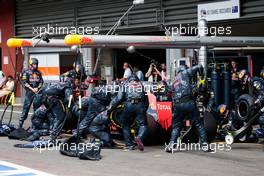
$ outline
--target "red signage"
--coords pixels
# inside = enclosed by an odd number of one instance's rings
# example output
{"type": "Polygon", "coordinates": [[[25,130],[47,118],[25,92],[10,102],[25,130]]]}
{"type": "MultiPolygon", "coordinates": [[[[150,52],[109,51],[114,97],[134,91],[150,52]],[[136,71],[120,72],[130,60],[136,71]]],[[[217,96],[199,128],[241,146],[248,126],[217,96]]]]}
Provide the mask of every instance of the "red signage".
{"type": "Polygon", "coordinates": [[[156,104],[156,108],[158,116],[158,120],[163,129],[167,129],[166,130],[171,126],[172,122],[172,102],[157,102],[156,104]]]}

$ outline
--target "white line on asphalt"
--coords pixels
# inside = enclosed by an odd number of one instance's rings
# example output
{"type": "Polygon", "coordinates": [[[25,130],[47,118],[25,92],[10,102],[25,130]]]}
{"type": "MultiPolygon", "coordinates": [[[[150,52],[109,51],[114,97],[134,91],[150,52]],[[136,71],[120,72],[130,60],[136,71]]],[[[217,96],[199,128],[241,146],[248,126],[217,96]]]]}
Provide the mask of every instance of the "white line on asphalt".
{"type": "Polygon", "coordinates": [[[40,171],[26,167],[19,165],[4,161],[0,161],[0,175],[3,176],[10,176],[14,175],[19,176],[19,175],[23,176],[28,175],[47,176],[55,176],[51,174],[50,174],[40,171]]]}

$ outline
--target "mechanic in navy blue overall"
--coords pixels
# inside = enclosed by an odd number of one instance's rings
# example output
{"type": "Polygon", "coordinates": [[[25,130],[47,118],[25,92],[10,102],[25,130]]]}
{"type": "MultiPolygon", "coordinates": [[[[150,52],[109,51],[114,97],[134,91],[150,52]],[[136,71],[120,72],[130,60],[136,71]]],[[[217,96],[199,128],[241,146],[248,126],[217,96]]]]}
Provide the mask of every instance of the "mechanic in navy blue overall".
{"type": "Polygon", "coordinates": [[[24,123],[24,122],[27,118],[30,107],[36,94],[41,88],[43,84],[43,80],[41,72],[38,69],[38,63],[39,63],[38,59],[34,58],[30,58],[29,61],[30,68],[23,71],[21,76],[22,82],[22,84],[26,91],[25,96],[24,104],[23,106],[23,110],[19,120],[19,127],[22,127],[24,123]]]}
{"type": "Polygon", "coordinates": [[[263,68],[260,72],[260,76],[258,77],[254,76],[252,79],[253,82],[258,81],[260,81],[263,86],[264,84],[264,70],[263,68]]]}
{"type": "Polygon", "coordinates": [[[86,131],[89,127],[94,118],[100,113],[106,110],[106,107],[110,104],[111,100],[111,95],[104,90],[99,88],[94,88],[94,89],[90,97],[87,101],[87,106],[88,108],[84,118],[81,121],[79,127],[79,133],[84,136],[87,131],[86,131]]]}
{"type": "Polygon", "coordinates": [[[188,69],[187,68],[186,66],[180,66],[174,82],[172,86],[173,111],[172,124],[172,130],[169,147],[165,149],[168,152],[172,152],[173,148],[177,144],[177,140],[180,135],[181,130],[183,126],[183,122],[186,115],[187,116],[192,120],[192,124],[197,130],[199,134],[200,140],[201,145],[203,150],[208,150],[209,152],[207,138],[205,129],[203,125],[202,121],[199,117],[199,115],[195,100],[195,97],[193,96],[192,83],[192,79],[198,72],[203,73],[203,68],[201,65],[197,65],[193,67],[188,69]],[[207,147],[206,148],[202,147],[206,145],[207,147]]]}
{"type": "MultiPolygon", "coordinates": [[[[254,92],[257,96],[257,98],[255,102],[256,106],[260,108],[263,108],[264,104],[264,85],[261,81],[257,80],[259,81],[253,81],[254,92]]],[[[257,137],[262,138],[264,138],[264,113],[262,114],[261,114],[259,118],[259,122],[260,128],[256,130],[257,137]]]]}
{"type": "Polygon", "coordinates": [[[239,118],[238,119],[237,113],[235,109],[229,109],[227,105],[223,104],[220,104],[217,109],[217,113],[221,119],[219,126],[220,129],[225,126],[226,129],[231,131],[235,131],[241,128],[244,124],[239,118]]]}
{"type": "Polygon", "coordinates": [[[75,80],[76,79],[80,80],[81,81],[79,82],[83,82],[87,77],[85,73],[84,68],[79,62],[74,62],[73,67],[75,68],[73,69],[68,71],[62,74],[61,77],[63,80],[64,82],[67,79],[71,79],[75,80]],[[81,79],[82,76],[82,80],[79,79],[81,79]]]}
{"type": "Polygon", "coordinates": [[[133,150],[135,146],[134,141],[133,143],[131,133],[131,129],[130,127],[135,119],[138,127],[138,133],[136,139],[135,137],[135,141],[138,146],[139,150],[143,151],[144,149],[143,141],[146,133],[147,127],[147,119],[146,112],[148,108],[149,104],[147,95],[145,91],[144,92],[144,87],[136,75],[131,75],[127,80],[122,86],[119,91],[117,95],[112,101],[108,109],[108,113],[110,112],[121,103],[124,103],[124,109],[121,115],[122,117],[122,128],[125,141],[125,150],[133,150]]]}
{"type": "Polygon", "coordinates": [[[250,75],[250,73],[246,70],[244,69],[240,71],[238,76],[239,78],[239,80],[241,88],[241,95],[245,94],[249,94],[249,95],[253,96],[253,80],[250,75]]]}
{"type": "Polygon", "coordinates": [[[87,104],[88,109],[86,114],[85,116],[80,123],[79,128],[79,134],[84,138],[88,131],[91,134],[96,138],[100,139],[103,147],[114,147],[115,144],[110,136],[110,131],[109,133],[108,125],[110,122],[107,115],[102,114],[102,112],[106,110],[111,101],[111,95],[108,91],[107,92],[105,87],[103,88],[98,87],[93,90],[93,91],[88,101],[88,106],[87,104]]]}
{"type": "MultiPolygon", "coordinates": [[[[77,99],[79,95],[83,96],[83,92],[84,88],[85,87],[83,83],[87,77],[85,73],[85,70],[83,66],[77,61],[76,60],[73,64],[73,68],[75,68],[64,73],[60,76],[61,81],[65,82],[70,81],[70,82],[74,82],[73,87],[73,99],[78,101],[77,99]],[[76,83],[77,82],[79,83],[76,83]]],[[[77,118],[79,117],[79,106],[78,102],[74,103],[71,103],[71,105],[70,109],[73,115],[77,118]]],[[[84,117],[85,113],[84,113],[87,109],[88,99],[90,98],[84,97],[82,99],[82,108],[81,119],[84,117]]]]}
{"type": "MultiPolygon", "coordinates": [[[[209,88],[208,83],[206,79],[207,78],[200,78],[195,89],[196,100],[197,106],[198,107],[203,109],[203,106],[208,112],[212,112],[210,111],[215,110],[214,105],[215,107],[215,97],[214,93],[210,87],[209,88]]],[[[202,114],[201,118],[203,116],[202,114]]],[[[203,112],[204,114],[204,111],[203,112]]]]}
{"type": "Polygon", "coordinates": [[[260,72],[260,78],[259,78],[264,86],[264,69],[262,67],[262,70],[260,72]]]}
{"type": "Polygon", "coordinates": [[[69,103],[70,95],[72,95],[73,80],[68,79],[66,82],[52,83],[45,86],[41,89],[39,93],[36,97],[33,104],[36,109],[32,117],[32,127],[34,134],[26,140],[33,141],[39,139],[40,136],[47,135],[51,128],[51,140],[54,141],[59,134],[61,130],[64,123],[63,123],[66,117],[66,107],[69,103]]]}

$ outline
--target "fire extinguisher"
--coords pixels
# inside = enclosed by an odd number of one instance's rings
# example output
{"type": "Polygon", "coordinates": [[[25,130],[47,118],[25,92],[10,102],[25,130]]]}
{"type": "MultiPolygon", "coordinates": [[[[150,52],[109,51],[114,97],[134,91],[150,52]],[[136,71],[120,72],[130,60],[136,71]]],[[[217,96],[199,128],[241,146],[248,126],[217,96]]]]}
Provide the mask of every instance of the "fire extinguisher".
{"type": "Polygon", "coordinates": [[[230,107],[230,103],[231,87],[231,78],[230,73],[227,69],[227,65],[225,63],[224,68],[224,70],[222,74],[223,74],[224,84],[224,104],[228,107],[230,107]]]}
{"type": "Polygon", "coordinates": [[[220,91],[220,78],[219,74],[216,69],[216,64],[214,64],[214,67],[211,73],[211,86],[213,91],[215,95],[215,100],[216,106],[220,105],[221,104],[220,100],[221,102],[220,91]]]}

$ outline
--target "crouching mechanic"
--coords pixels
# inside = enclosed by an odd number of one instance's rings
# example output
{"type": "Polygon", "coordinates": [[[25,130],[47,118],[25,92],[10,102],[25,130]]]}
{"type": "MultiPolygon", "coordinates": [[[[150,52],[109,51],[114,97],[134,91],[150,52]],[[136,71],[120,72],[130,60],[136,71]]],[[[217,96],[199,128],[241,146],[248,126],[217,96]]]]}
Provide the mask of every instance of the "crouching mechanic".
{"type": "Polygon", "coordinates": [[[228,131],[235,131],[242,127],[244,124],[238,117],[236,111],[232,109],[228,109],[227,105],[223,104],[222,104],[218,106],[217,111],[218,116],[221,118],[221,123],[220,121],[219,127],[220,129],[224,129],[228,131]]]}
{"type": "Polygon", "coordinates": [[[201,65],[197,65],[193,67],[188,69],[187,70],[186,66],[181,66],[178,70],[178,72],[175,78],[175,80],[172,86],[173,111],[172,126],[172,131],[169,145],[166,149],[166,152],[173,152],[174,147],[176,147],[177,141],[180,135],[181,130],[183,126],[183,121],[186,115],[192,120],[192,124],[197,130],[199,134],[201,146],[202,151],[210,151],[209,146],[207,141],[207,137],[206,132],[201,119],[200,120],[199,115],[195,100],[195,97],[193,96],[192,87],[192,77],[194,77],[198,72],[203,73],[203,68],[201,65]]]}
{"type": "Polygon", "coordinates": [[[30,58],[29,61],[30,68],[26,70],[23,71],[21,75],[22,83],[22,84],[26,91],[25,96],[25,98],[23,106],[23,110],[19,120],[19,126],[21,129],[23,125],[25,120],[27,119],[28,113],[30,109],[32,103],[36,94],[41,88],[43,84],[42,74],[39,72],[38,67],[38,59],[34,58],[30,58]]]}
{"type": "Polygon", "coordinates": [[[60,132],[62,128],[64,123],[63,123],[66,117],[66,108],[65,108],[69,103],[69,98],[72,94],[72,89],[73,85],[71,81],[69,79],[67,82],[61,83],[50,84],[44,87],[39,93],[39,94],[34,102],[35,106],[39,106],[38,107],[34,112],[33,116],[32,117],[32,121],[33,135],[32,135],[27,139],[30,141],[38,140],[41,135],[45,135],[50,128],[51,130],[51,135],[50,133],[51,141],[51,142],[55,142],[56,139],[60,132]]]}
{"type": "Polygon", "coordinates": [[[83,119],[81,121],[79,125],[79,134],[83,137],[85,138],[88,132],[94,136],[95,138],[99,138],[101,140],[103,148],[104,147],[114,147],[114,143],[112,140],[107,126],[109,122],[107,117],[108,116],[101,113],[106,110],[106,107],[110,104],[111,100],[111,95],[109,91],[104,87],[98,87],[100,88],[95,88],[88,101],[87,108],[88,106],[87,112],[83,119]]]}
{"type": "Polygon", "coordinates": [[[95,117],[94,118],[91,123],[89,127],[89,131],[91,135],[92,135],[96,138],[100,139],[102,147],[113,148],[114,148],[117,146],[115,142],[113,140],[110,134],[109,124],[111,123],[111,122],[108,117],[108,115],[106,111],[103,111],[95,117]]]}
{"type": "Polygon", "coordinates": [[[47,112],[48,110],[46,106],[44,105],[42,100],[43,98],[42,94],[37,94],[33,102],[34,110],[34,112],[32,116],[31,117],[31,126],[33,134],[26,140],[31,141],[38,140],[40,136],[45,136],[49,135],[49,131],[53,121],[53,117],[52,114],[47,112]]]}
{"type": "Polygon", "coordinates": [[[139,150],[143,151],[144,149],[143,141],[147,128],[147,119],[146,112],[149,105],[148,98],[146,92],[144,91],[144,87],[136,75],[131,75],[128,79],[122,86],[119,91],[117,95],[111,102],[109,107],[107,111],[109,115],[109,113],[120,104],[124,102],[124,109],[121,115],[121,120],[123,133],[125,141],[125,150],[133,150],[135,146],[134,142],[132,140],[131,131],[130,127],[135,119],[138,127],[138,133],[136,139],[135,137],[135,141],[138,146],[139,150]]]}

